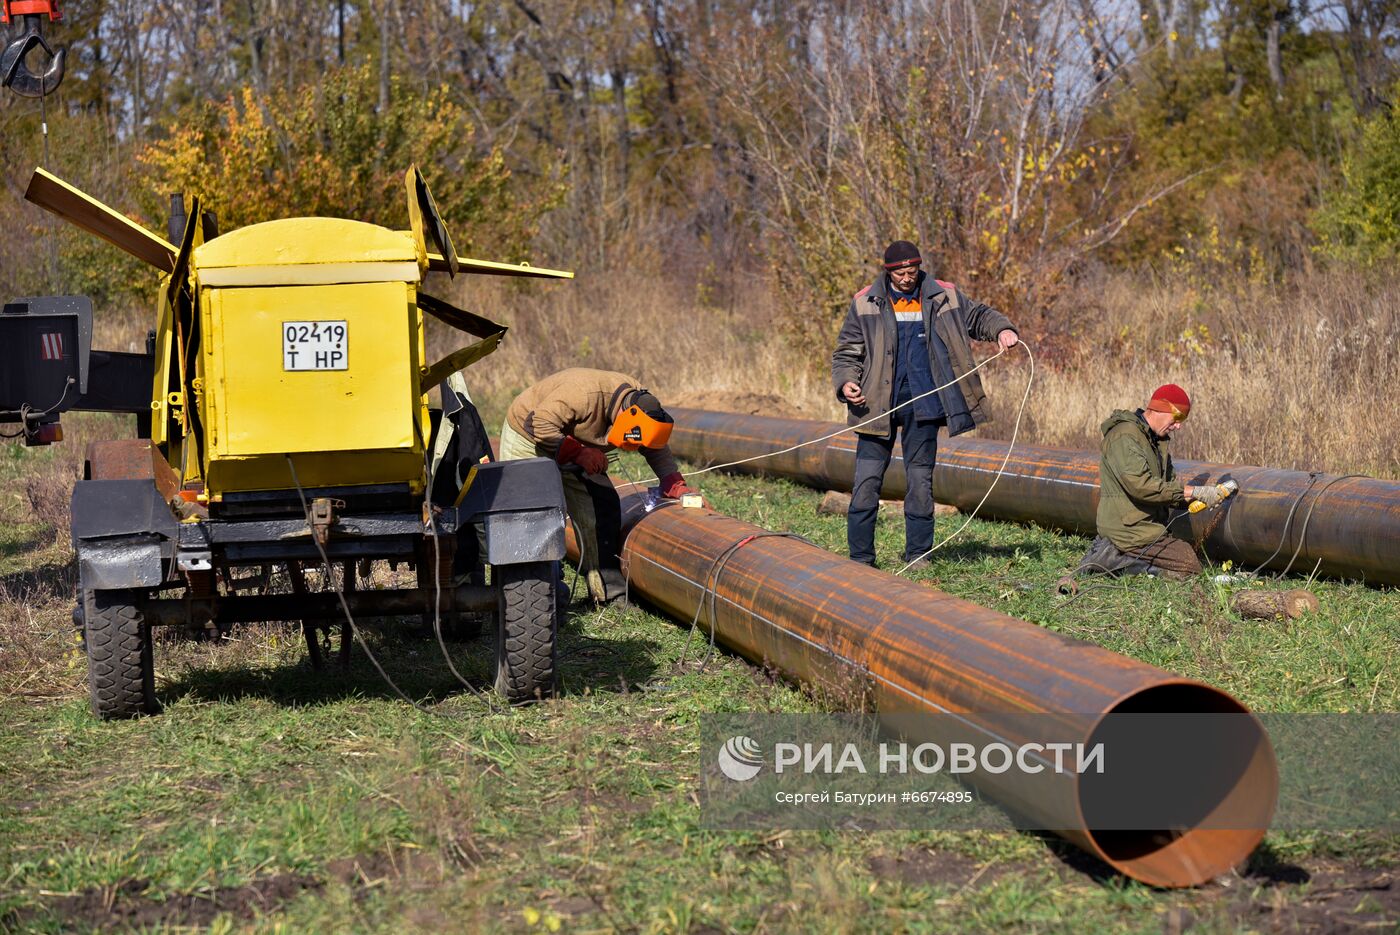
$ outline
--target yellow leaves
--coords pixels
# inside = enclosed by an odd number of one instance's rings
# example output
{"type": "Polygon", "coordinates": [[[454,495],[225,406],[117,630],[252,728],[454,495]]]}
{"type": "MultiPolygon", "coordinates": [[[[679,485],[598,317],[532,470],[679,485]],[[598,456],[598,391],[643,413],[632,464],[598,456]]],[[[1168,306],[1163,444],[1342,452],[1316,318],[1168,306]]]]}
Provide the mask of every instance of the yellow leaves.
{"type": "Polygon", "coordinates": [[[542,911],[533,907],[526,907],[521,914],[528,928],[535,928],[540,927],[550,932],[557,932],[561,930],[562,924],[562,917],[555,911],[547,908],[542,911]]]}
{"type": "Polygon", "coordinates": [[[247,86],[225,100],[202,105],[169,137],[151,144],[138,156],[156,192],[185,191],[200,194],[206,208],[218,213],[221,231],[280,217],[318,215],[356,218],[397,228],[405,224],[401,173],[416,162],[424,171],[461,251],[474,249],[473,220],[492,236],[492,249],[522,249],[538,216],[557,195],[558,183],[542,182],[520,199],[510,200],[510,174],[500,150],[477,151],[472,122],[444,87],[423,92],[393,83],[388,108],[380,108],[377,76],[365,67],[332,71],[315,84],[292,90],[275,90],[263,95],[247,86]]]}

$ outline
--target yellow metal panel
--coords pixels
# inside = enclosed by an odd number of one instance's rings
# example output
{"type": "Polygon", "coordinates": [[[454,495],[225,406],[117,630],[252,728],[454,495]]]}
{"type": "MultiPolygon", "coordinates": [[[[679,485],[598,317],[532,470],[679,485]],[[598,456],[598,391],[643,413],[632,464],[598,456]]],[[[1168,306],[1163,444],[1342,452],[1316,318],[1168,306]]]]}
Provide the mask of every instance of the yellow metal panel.
{"type": "Polygon", "coordinates": [[[313,285],[385,281],[416,282],[420,279],[418,264],[411,262],[349,262],[345,263],[320,263],[201,268],[199,279],[201,285],[213,287],[282,285],[313,285]]]}
{"type": "Polygon", "coordinates": [[[458,270],[457,256],[448,231],[424,178],[415,164],[407,170],[405,179],[410,227],[420,261],[425,259],[427,252],[427,239],[431,238],[450,277],[454,277],[458,270]]]}
{"type": "Polygon", "coordinates": [[[452,374],[467,368],[495,351],[498,347],[505,332],[503,330],[488,338],[458,350],[430,366],[422,375],[419,382],[420,389],[425,393],[452,374]]]}
{"type": "Polygon", "coordinates": [[[48,210],[75,225],[107,241],[164,272],[170,272],[174,267],[176,247],[133,221],[41,168],[36,168],[25,194],[26,199],[48,210]]]}
{"type": "Polygon", "coordinates": [[[291,218],[266,222],[237,229],[207,242],[194,251],[195,268],[372,262],[417,262],[417,252],[410,234],[358,221],[333,218],[291,218]]]}
{"type": "Polygon", "coordinates": [[[208,423],[215,428],[209,451],[209,482],[213,495],[236,489],[284,488],[290,486],[285,453],[295,454],[303,485],[409,482],[418,491],[423,485],[421,422],[424,403],[417,389],[421,316],[416,309],[414,288],[404,281],[333,285],[200,289],[207,327],[206,388],[208,423]],[[345,370],[288,370],[283,355],[287,322],[345,322],[345,370]]]}
{"type": "MultiPolygon", "coordinates": [[[[422,495],[426,485],[419,476],[423,473],[422,456],[409,451],[377,452],[340,452],[332,456],[291,453],[295,463],[297,478],[303,489],[374,484],[408,483],[411,494],[422,495]]],[[[294,486],[286,455],[279,454],[242,458],[223,458],[211,463],[206,480],[206,489],[213,503],[223,502],[225,493],[260,490],[292,490],[294,486]]]]}
{"type": "MultiPolygon", "coordinates": [[[[512,264],[462,257],[458,259],[460,270],[470,273],[521,277],[574,279],[573,271],[558,270],[540,267],[534,267],[527,263],[512,264]]],[[[446,272],[449,268],[448,262],[441,254],[430,252],[427,254],[429,270],[446,272]]]]}
{"type": "Polygon", "coordinates": [[[151,439],[153,444],[158,445],[172,441],[167,436],[167,409],[166,388],[169,384],[171,367],[174,363],[168,338],[173,329],[173,314],[168,301],[166,283],[162,282],[157,301],[156,333],[158,337],[155,352],[155,361],[152,388],[152,412],[151,439]]]}

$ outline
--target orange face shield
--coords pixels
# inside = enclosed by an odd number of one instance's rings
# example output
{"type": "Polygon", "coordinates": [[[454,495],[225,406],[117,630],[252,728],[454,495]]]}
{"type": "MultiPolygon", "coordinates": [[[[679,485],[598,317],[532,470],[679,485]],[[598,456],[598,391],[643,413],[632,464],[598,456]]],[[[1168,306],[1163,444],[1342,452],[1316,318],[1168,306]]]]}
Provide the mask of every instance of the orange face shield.
{"type": "Polygon", "coordinates": [[[622,450],[633,451],[643,447],[654,449],[663,447],[667,444],[673,428],[671,420],[661,421],[652,417],[636,406],[626,406],[619,414],[612,424],[608,437],[609,444],[622,450]]]}

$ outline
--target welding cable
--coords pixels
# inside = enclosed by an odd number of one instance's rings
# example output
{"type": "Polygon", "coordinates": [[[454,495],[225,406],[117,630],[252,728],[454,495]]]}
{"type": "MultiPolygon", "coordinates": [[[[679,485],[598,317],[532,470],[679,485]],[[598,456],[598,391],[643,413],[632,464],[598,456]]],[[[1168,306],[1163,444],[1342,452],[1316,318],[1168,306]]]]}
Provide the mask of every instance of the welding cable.
{"type": "MultiPolygon", "coordinates": [[[[441,600],[442,592],[441,569],[442,563],[436,523],[432,519],[432,505],[430,493],[433,488],[435,479],[431,464],[429,453],[425,450],[424,456],[425,468],[429,481],[427,485],[423,506],[424,516],[428,517],[426,531],[433,541],[434,589],[433,632],[443,658],[454,677],[473,694],[483,699],[494,712],[500,710],[494,702],[494,696],[481,690],[469,682],[457,669],[452,659],[441,630],[441,600]]],[[[421,568],[417,574],[418,584],[421,589],[422,577],[421,568]]]]}
{"type": "MultiPolygon", "coordinates": [[[[445,717],[443,713],[430,709],[409,697],[393,680],[383,668],[370,649],[353,617],[344,596],[343,583],[337,583],[335,588],[338,599],[351,633],[386,684],[404,701],[421,712],[432,716],[445,717]]],[[[335,581],[334,575],[327,553],[311,528],[309,506],[303,489],[299,481],[291,454],[285,454],[286,459],[307,520],[308,530],[312,532],[311,538],[323,561],[328,581],[335,581]]]]}
{"type": "MultiPolygon", "coordinates": [[[[965,373],[951,381],[917,396],[867,420],[782,449],[683,473],[684,477],[691,477],[784,454],[825,441],[867,425],[919,400],[950,386],[973,374],[1005,353],[1007,349],[1002,348],[998,353],[984,360],[965,373]]],[[[1018,341],[1018,345],[1025,349],[1030,363],[1030,372],[1019,408],[1006,454],[987,491],[961,527],[941,542],[903,566],[894,574],[901,575],[917,562],[947,544],[964,530],[984,504],[1004,472],[1015,447],[1016,440],[1034,380],[1035,370],[1034,356],[1024,339],[1018,341]]]]}
{"type": "Polygon", "coordinates": [[[493,702],[492,697],[471,684],[457,669],[446,646],[441,627],[441,596],[442,592],[441,571],[441,556],[436,525],[430,518],[428,523],[429,535],[433,542],[434,566],[434,599],[433,630],[443,658],[454,677],[473,694],[484,699],[493,710],[499,710],[493,702]]]}
{"type": "MultiPolygon", "coordinates": [[[[953,386],[961,380],[973,374],[1006,353],[1006,349],[1002,348],[994,355],[984,360],[965,373],[949,382],[913,397],[909,400],[859,423],[829,433],[779,450],[683,473],[683,477],[691,477],[784,454],[831,439],[870,424],[943,389],[953,386]]],[[[1018,340],[1018,344],[1025,346],[1024,340],[1018,340]]],[[[1034,369],[1032,360],[1032,377],[1034,369]]]]}
{"type": "MultiPolygon", "coordinates": [[[[1281,579],[1289,571],[1300,552],[1305,541],[1307,528],[1312,514],[1323,493],[1334,484],[1342,480],[1356,478],[1363,478],[1369,476],[1362,474],[1344,474],[1331,479],[1316,492],[1305,516],[1299,535],[1298,544],[1284,569],[1275,576],[1275,580],[1281,579]]],[[[1280,549],[1276,549],[1274,554],[1258,568],[1262,568],[1277,555],[1287,537],[1288,532],[1286,520],[1283,535],[1280,541],[1280,549]]],[[[1302,498],[1307,492],[1306,487],[1304,493],[1299,495],[1299,500],[1295,504],[1289,515],[1290,520],[1302,498]]]]}
{"type": "Polygon", "coordinates": [[[1015,446],[1024,413],[1033,384],[1035,373],[1035,363],[1033,354],[1025,341],[1017,341],[1026,351],[1030,364],[1030,372],[1025,390],[1018,410],[1011,437],[1003,460],[984,495],[961,526],[946,538],[904,565],[896,574],[901,575],[915,564],[949,543],[966,529],[989,497],[1006,468],[1015,446]]]}
{"type": "Polygon", "coordinates": [[[697,607],[689,628],[681,656],[675,665],[679,668],[685,663],[694,633],[698,630],[699,620],[709,600],[709,642],[707,652],[697,671],[704,671],[716,647],[718,600],[717,590],[720,577],[729,560],[743,548],[758,539],[771,538],[790,538],[811,545],[815,544],[802,536],[792,532],[763,531],[745,536],[727,547],[710,565],[704,578],[703,590],[697,602],[697,607]]]}
{"type": "Polygon", "coordinates": [[[21,427],[20,431],[16,433],[0,433],[0,437],[11,438],[16,438],[25,434],[24,426],[31,418],[41,418],[51,413],[65,401],[71,388],[77,383],[74,377],[68,376],[62,393],[56,402],[45,409],[39,410],[24,404],[17,410],[10,410],[0,411],[0,415],[9,416],[15,415],[19,416],[21,427]]]}
{"type": "Polygon", "coordinates": [[[1043,624],[1056,614],[1088,593],[1101,590],[1112,590],[1130,592],[1134,590],[1129,583],[1120,581],[1114,571],[1098,563],[1091,563],[1090,567],[1097,567],[1104,574],[1112,577],[1114,581],[1102,581],[1086,583],[1083,587],[1076,586],[1076,591],[1040,617],[1038,623],[1043,624]]]}

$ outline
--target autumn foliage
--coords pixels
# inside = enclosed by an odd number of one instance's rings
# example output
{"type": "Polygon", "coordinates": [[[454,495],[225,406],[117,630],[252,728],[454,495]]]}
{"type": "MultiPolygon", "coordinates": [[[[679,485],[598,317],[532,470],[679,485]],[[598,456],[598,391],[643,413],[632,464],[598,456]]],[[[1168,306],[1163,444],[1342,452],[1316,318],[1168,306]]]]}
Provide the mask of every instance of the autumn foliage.
{"type": "Polygon", "coordinates": [[[474,151],[476,130],[463,109],[452,102],[446,88],[433,88],[421,97],[408,93],[400,81],[392,84],[387,108],[375,108],[373,75],[365,67],[337,69],[313,86],[275,90],[262,97],[246,86],[226,99],[197,108],[165,138],[150,143],[137,154],[154,191],[199,193],[204,207],[215,212],[223,230],[283,217],[306,215],[347,217],[399,228],[406,226],[404,170],[418,161],[445,216],[462,221],[453,227],[458,248],[466,252],[486,246],[500,255],[523,256],[540,212],[549,205],[549,192],[522,201],[511,196],[510,171],[500,150],[474,151]]]}

